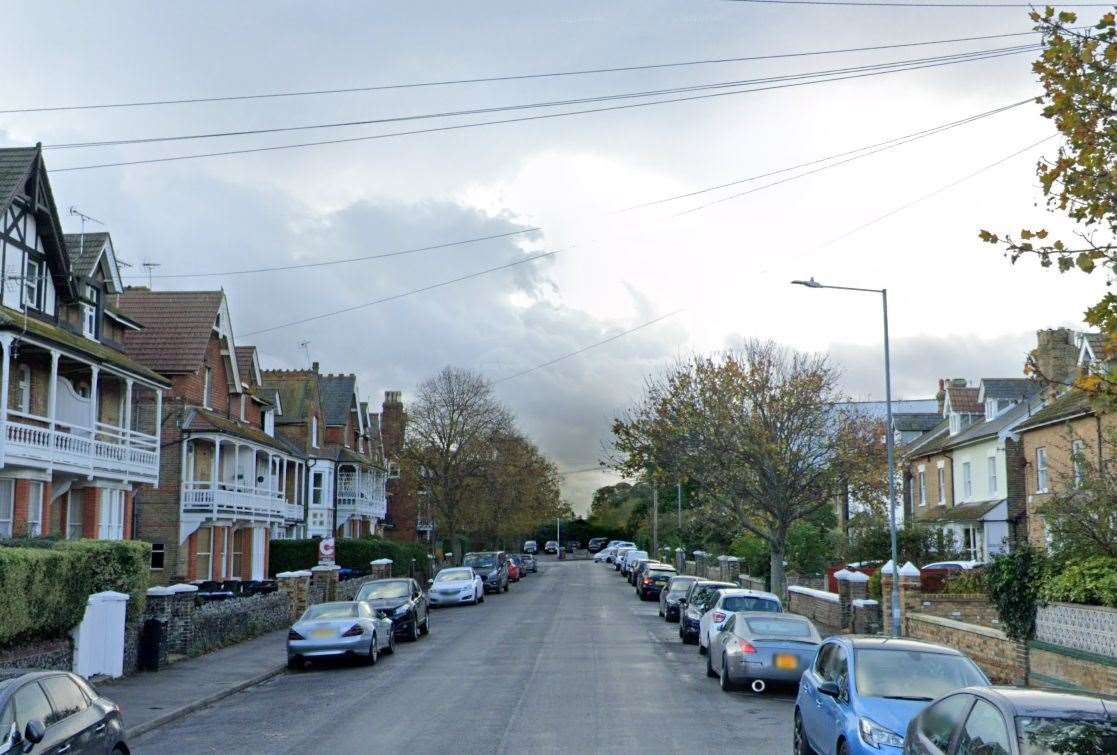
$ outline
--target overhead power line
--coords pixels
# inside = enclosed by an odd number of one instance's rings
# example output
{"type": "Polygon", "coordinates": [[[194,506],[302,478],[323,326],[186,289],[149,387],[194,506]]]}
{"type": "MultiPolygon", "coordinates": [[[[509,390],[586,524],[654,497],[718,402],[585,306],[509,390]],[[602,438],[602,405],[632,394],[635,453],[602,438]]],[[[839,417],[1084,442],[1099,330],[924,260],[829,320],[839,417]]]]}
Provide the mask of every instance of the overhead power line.
{"type": "Polygon", "coordinates": [[[129,108],[285,98],[367,92],[523,80],[528,79],[566,77],[735,63],[827,55],[865,52],[1028,36],[1040,33],[1033,30],[1021,32],[963,37],[915,42],[897,43],[858,47],[693,60],[524,74],[512,74],[418,82],[384,84],[355,87],[281,91],[218,96],[207,96],[125,101],[107,103],[20,107],[0,109],[0,114],[12,114],[129,108]]]}
{"type": "MultiPolygon", "coordinates": [[[[1003,106],[886,140],[788,166],[771,171],[630,206],[623,211],[645,208],[695,196],[851,156],[848,160],[824,167],[833,167],[929,136],[1005,112],[1032,102],[1035,98],[1027,98],[1003,106]]],[[[529,234],[545,230],[540,225],[497,234],[479,236],[436,244],[377,253],[355,257],[233,270],[162,274],[152,277],[171,279],[232,276],[292,270],[301,270],[401,256],[529,234]]],[[[809,173],[798,174],[789,180],[819,172],[824,168],[809,173]]],[[[693,211],[710,205],[702,205],[693,211]]]]}
{"type": "MultiPolygon", "coordinates": [[[[1017,2],[957,2],[953,3],[943,2],[891,2],[887,0],[728,0],[733,2],[760,4],[832,6],[875,7],[902,8],[906,7],[917,8],[975,9],[1002,8],[1037,8],[1037,3],[1017,2]]],[[[1071,2],[1058,4],[1062,7],[1113,7],[1113,2],[1071,2]]]]}
{"type": "Polygon", "coordinates": [[[611,471],[606,468],[599,465],[600,466],[587,467],[559,472],[559,476],[562,477],[592,472],[601,472],[603,473],[611,471]]]}
{"type": "Polygon", "coordinates": [[[370,135],[248,148],[154,158],[116,161],[56,168],[51,169],[53,173],[148,164],[156,164],[212,157],[219,157],[294,149],[334,144],[350,143],[495,125],[524,122],[595,113],[617,111],[658,105],[707,99],[868,77],[1002,57],[1026,52],[1030,47],[957,60],[942,60],[899,68],[868,71],[839,76],[781,83],[760,87],[755,87],[656,100],[645,102],[628,103],[603,107],[452,125],[370,135]]]}
{"type": "Polygon", "coordinates": [[[586,352],[590,350],[614,341],[681,313],[683,309],[679,309],[648,321],[604,339],[567,353],[555,358],[526,369],[492,381],[494,385],[523,376],[586,352]]]}
{"type": "Polygon", "coordinates": [[[245,333],[245,337],[262,334],[293,326],[323,319],[400,299],[485,275],[491,273],[531,262],[558,254],[561,249],[549,252],[542,253],[497,266],[460,276],[455,278],[381,298],[371,301],[316,315],[245,333]]]}

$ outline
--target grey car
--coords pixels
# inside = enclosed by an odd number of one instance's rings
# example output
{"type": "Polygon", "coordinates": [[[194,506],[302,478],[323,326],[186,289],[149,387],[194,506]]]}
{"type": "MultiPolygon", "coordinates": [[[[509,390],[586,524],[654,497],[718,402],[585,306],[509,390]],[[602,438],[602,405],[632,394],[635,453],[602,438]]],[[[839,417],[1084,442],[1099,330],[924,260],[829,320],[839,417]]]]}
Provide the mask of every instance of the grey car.
{"type": "Polygon", "coordinates": [[[526,572],[537,573],[538,569],[537,559],[531,554],[525,554],[520,557],[526,572]]]}
{"type": "Polygon", "coordinates": [[[732,613],[720,626],[721,630],[707,654],[707,675],[718,678],[723,691],[731,691],[750,681],[753,692],[762,693],[769,682],[797,684],[805,669],[811,665],[822,639],[814,624],[804,617],[786,613],[776,614],[760,611],[732,613]]]}
{"type": "Polygon", "coordinates": [[[361,658],[371,665],[376,663],[381,651],[389,654],[395,651],[395,643],[391,620],[364,601],[330,602],[311,606],[289,630],[287,644],[288,668],[301,669],[309,659],[344,656],[361,658]]]}
{"type": "Polygon", "coordinates": [[[681,603],[684,599],[691,585],[698,581],[699,577],[688,575],[677,575],[670,579],[665,589],[661,590],[659,602],[659,615],[669,622],[674,621],[679,621],[681,610],[681,603]]]}

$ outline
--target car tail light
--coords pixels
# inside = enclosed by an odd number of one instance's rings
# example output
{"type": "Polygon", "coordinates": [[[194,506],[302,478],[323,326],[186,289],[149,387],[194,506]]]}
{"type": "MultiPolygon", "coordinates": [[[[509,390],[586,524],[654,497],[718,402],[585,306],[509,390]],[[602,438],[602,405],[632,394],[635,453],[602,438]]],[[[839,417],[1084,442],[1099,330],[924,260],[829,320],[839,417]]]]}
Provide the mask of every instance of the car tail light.
{"type": "Polygon", "coordinates": [[[738,640],[738,651],[744,654],[756,654],[756,648],[750,643],[746,641],[742,640],[738,640]]]}
{"type": "Polygon", "coordinates": [[[293,629],[290,629],[288,635],[288,640],[301,640],[305,639],[303,636],[293,629]]]}
{"type": "Polygon", "coordinates": [[[359,636],[363,634],[363,628],[359,625],[354,625],[344,632],[341,636],[346,637],[354,637],[359,636]]]}
{"type": "Polygon", "coordinates": [[[713,622],[719,624],[725,620],[727,615],[721,611],[715,611],[712,615],[713,622]]]}
{"type": "Polygon", "coordinates": [[[645,586],[649,586],[653,585],[653,579],[649,578],[644,578],[643,583],[645,586]]]}

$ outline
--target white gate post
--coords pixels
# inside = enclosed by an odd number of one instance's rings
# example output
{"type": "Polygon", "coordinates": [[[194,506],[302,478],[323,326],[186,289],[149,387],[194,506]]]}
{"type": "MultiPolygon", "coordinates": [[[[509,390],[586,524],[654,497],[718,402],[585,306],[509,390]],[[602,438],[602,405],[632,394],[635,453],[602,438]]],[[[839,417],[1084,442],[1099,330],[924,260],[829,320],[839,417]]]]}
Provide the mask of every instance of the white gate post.
{"type": "Polygon", "coordinates": [[[87,679],[97,674],[115,678],[123,675],[126,609],[130,596],[125,593],[108,591],[90,595],[87,601],[84,617],[78,627],[71,631],[74,643],[73,671],[87,679]]]}

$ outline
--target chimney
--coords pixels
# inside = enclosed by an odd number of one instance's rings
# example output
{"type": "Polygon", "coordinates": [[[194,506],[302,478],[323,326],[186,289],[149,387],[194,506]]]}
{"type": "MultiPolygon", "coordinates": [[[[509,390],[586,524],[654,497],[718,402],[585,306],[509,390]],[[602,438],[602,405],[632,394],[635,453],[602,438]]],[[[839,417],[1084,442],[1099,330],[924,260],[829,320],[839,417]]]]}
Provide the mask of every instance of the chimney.
{"type": "Polygon", "coordinates": [[[1033,376],[1043,384],[1045,398],[1052,398],[1075,379],[1077,366],[1078,350],[1075,345],[1072,331],[1066,328],[1057,328],[1037,331],[1037,346],[1029,356],[1029,361],[1037,373],[1033,376]]]}
{"type": "Polygon", "coordinates": [[[945,387],[945,379],[940,378],[938,382],[938,391],[936,395],[936,399],[938,404],[938,412],[941,416],[944,410],[946,394],[945,387]]]}
{"type": "Polygon", "coordinates": [[[385,391],[384,406],[401,404],[401,391],[395,390],[385,391]]]}
{"type": "Polygon", "coordinates": [[[313,363],[312,361],[312,371],[316,373],[320,371],[319,370],[320,365],[318,361],[314,361],[313,363]]]}
{"type": "Polygon", "coordinates": [[[401,399],[401,391],[385,391],[385,396],[380,417],[381,427],[381,433],[385,455],[390,459],[398,459],[402,450],[404,440],[406,420],[401,399]]]}

